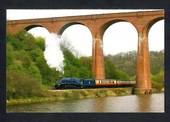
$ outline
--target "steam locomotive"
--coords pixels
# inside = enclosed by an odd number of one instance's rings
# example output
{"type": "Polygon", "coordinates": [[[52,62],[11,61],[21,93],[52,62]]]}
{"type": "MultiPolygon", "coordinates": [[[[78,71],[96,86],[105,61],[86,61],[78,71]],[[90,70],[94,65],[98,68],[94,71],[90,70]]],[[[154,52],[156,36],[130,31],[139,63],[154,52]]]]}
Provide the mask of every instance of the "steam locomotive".
{"type": "Polygon", "coordinates": [[[64,78],[56,82],[55,87],[56,89],[60,89],[75,88],[100,88],[115,87],[131,86],[134,86],[136,83],[136,81],[122,81],[111,79],[88,79],[72,78],[64,78]]]}

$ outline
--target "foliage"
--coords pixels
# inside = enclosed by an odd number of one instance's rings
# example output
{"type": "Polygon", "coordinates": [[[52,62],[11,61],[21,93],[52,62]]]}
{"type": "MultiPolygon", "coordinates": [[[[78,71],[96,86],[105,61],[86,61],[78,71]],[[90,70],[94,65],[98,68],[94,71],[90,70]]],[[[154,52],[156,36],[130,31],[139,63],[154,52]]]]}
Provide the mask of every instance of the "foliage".
{"type": "MultiPolygon", "coordinates": [[[[121,73],[119,74],[118,72],[118,75],[121,79],[125,79],[136,80],[136,53],[135,51],[131,51],[131,52],[124,53],[120,53],[116,55],[111,55],[105,56],[105,61],[106,73],[106,77],[110,78],[110,76],[112,77],[119,78],[112,74],[112,72],[113,72],[117,74],[116,71],[117,70],[119,70],[121,72],[123,71],[125,73],[122,77],[121,73]],[[107,61],[110,60],[109,62],[107,61]],[[126,78],[123,78],[124,77],[126,78]]],[[[152,79],[153,88],[159,89],[159,90],[163,88],[164,86],[164,52],[163,50],[158,52],[154,51],[151,51],[150,54],[150,59],[152,79]]]]}
{"type": "Polygon", "coordinates": [[[115,66],[112,61],[106,58],[105,61],[105,66],[106,78],[111,79],[112,78],[116,78],[114,79],[118,78],[116,76],[116,70],[115,66]]]}
{"type": "Polygon", "coordinates": [[[136,71],[136,53],[135,51],[131,51],[133,52],[121,53],[115,55],[111,55],[105,56],[105,60],[109,59],[114,64],[116,68],[124,72],[128,73],[128,75],[132,77],[133,76],[135,75],[136,71]]]}
{"type": "Polygon", "coordinates": [[[26,73],[20,71],[12,70],[7,70],[7,99],[16,98],[22,98],[38,96],[44,96],[45,94],[45,93],[41,84],[37,79],[26,73]]]}
{"type": "Polygon", "coordinates": [[[151,66],[151,70],[152,74],[156,74],[160,72],[160,70],[164,70],[164,51],[163,50],[158,52],[154,51],[151,51],[150,53],[151,57],[150,55],[151,59],[150,57],[151,66]]]}
{"type": "Polygon", "coordinates": [[[7,34],[7,85],[7,93],[8,99],[13,98],[27,97],[40,96],[44,94],[45,93],[42,89],[42,84],[48,85],[52,82],[54,83],[59,77],[62,74],[54,69],[50,68],[49,67],[44,58],[44,54],[43,52],[45,48],[45,46],[44,39],[39,37],[35,38],[30,34],[24,31],[22,31],[14,35],[10,34],[7,34]]]}
{"type": "MultiPolygon", "coordinates": [[[[109,59],[114,63],[115,67],[127,73],[130,77],[134,77],[136,73],[136,51],[129,51],[131,52],[124,53],[120,53],[115,55],[111,55],[105,56],[105,60],[109,59]]],[[[150,58],[151,72],[152,74],[156,74],[160,72],[159,71],[164,69],[164,52],[163,50],[158,52],[154,51],[151,51],[150,54],[150,58]]]]}
{"type": "Polygon", "coordinates": [[[92,60],[91,57],[83,57],[79,58],[73,55],[73,53],[72,52],[70,47],[69,49],[67,45],[62,45],[61,48],[63,52],[64,56],[64,77],[70,77],[85,78],[92,78],[92,62],[91,64],[92,60]]]}
{"type": "Polygon", "coordinates": [[[130,78],[127,73],[126,73],[123,71],[116,68],[114,64],[109,58],[105,58],[105,63],[106,77],[107,79],[111,79],[124,80],[129,80],[130,78]]]}
{"type": "Polygon", "coordinates": [[[36,43],[39,48],[43,51],[45,50],[45,43],[44,38],[40,37],[37,37],[36,39],[36,43]]]}
{"type": "Polygon", "coordinates": [[[160,89],[164,88],[164,71],[162,70],[160,70],[159,73],[158,73],[154,75],[152,75],[152,81],[153,87],[159,90],[162,90],[160,89]]]}

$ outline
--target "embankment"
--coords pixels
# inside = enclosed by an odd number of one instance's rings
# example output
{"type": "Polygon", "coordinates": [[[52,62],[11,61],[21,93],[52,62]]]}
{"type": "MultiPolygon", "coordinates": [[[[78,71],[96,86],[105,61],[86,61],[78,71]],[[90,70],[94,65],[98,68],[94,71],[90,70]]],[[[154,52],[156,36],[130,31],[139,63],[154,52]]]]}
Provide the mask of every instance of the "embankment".
{"type": "Polygon", "coordinates": [[[118,96],[131,95],[132,93],[132,88],[130,87],[126,88],[110,88],[86,89],[77,89],[61,90],[48,90],[48,96],[46,97],[38,97],[22,99],[15,99],[9,100],[7,101],[7,105],[11,105],[24,104],[43,103],[41,102],[51,102],[64,100],[71,99],[77,99],[94,98],[101,97],[114,96],[118,96]]]}

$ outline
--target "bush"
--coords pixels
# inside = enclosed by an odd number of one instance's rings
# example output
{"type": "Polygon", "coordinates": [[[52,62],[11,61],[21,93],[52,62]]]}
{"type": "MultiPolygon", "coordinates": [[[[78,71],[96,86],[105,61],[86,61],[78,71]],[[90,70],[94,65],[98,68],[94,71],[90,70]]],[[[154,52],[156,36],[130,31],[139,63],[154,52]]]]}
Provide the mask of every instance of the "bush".
{"type": "Polygon", "coordinates": [[[152,80],[153,88],[155,88],[159,90],[162,90],[160,89],[164,88],[164,72],[162,69],[160,72],[155,75],[152,75],[152,80]]]}
{"type": "Polygon", "coordinates": [[[116,76],[118,80],[130,80],[130,78],[126,72],[119,70],[116,71],[116,76]]]}
{"type": "Polygon", "coordinates": [[[35,78],[36,80],[41,82],[45,85],[49,84],[53,86],[52,82],[55,82],[59,75],[60,77],[61,73],[61,72],[56,71],[56,69],[50,68],[47,63],[44,57],[45,44],[45,40],[42,38],[41,37],[35,38],[30,34],[25,31],[22,31],[14,35],[9,34],[8,32],[7,37],[7,50],[6,48],[7,54],[7,69],[23,72],[31,77],[35,78]]]}
{"type": "Polygon", "coordinates": [[[36,97],[34,96],[40,97],[45,96],[45,92],[42,87],[41,82],[40,82],[35,78],[28,74],[24,73],[20,71],[12,70],[7,70],[7,99],[16,98],[14,99],[19,98],[36,97]]]}

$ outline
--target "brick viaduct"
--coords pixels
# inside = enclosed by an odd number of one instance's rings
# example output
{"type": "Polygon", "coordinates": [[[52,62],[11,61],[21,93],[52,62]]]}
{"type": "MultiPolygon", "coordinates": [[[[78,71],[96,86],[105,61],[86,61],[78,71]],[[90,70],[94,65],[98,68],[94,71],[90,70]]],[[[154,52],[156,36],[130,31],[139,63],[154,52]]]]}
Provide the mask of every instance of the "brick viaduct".
{"type": "Polygon", "coordinates": [[[61,35],[66,28],[72,25],[77,24],[81,24],[87,27],[88,27],[91,32],[93,39],[92,53],[93,61],[93,65],[92,69],[96,79],[105,79],[105,69],[104,65],[103,46],[103,40],[102,42],[103,35],[105,31],[110,25],[115,23],[118,22],[123,21],[131,23],[136,29],[138,33],[138,41],[137,62],[136,79],[137,83],[135,91],[142,94],[145,93],[150,93],[152,89],[151,81],[150,76],[150,60],[149,56],[148,39],[148,33],[151,26],[156,22],[160,20],[164,19],[164,13],[163,9],[158,11],[146,11],[138,12],[116,13],[106,14],[92,15],[74,16],[62,17],[44,18],[38,19],[16,20],[8,21],[7,24],[7,31],[12,33],[16,33],[21,30],[26,29],[27,31],[32,28],[35,27],[44,27],[50,32],[57,33],[55,34],[61,35]]]}

